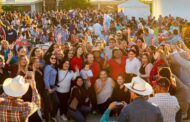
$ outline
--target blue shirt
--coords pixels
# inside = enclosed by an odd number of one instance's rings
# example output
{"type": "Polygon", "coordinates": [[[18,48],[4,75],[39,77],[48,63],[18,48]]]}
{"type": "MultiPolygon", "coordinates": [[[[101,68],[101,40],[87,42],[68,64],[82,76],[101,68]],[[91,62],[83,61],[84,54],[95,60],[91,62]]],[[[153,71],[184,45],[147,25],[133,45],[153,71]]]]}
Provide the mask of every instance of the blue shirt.
{"type": "Polygon", "coordinates": [[[163,118],[161,114],[160,109],[156,106],[148,102],[142,98],[138,98],[136,99],[128,105],[122,109],[121,113],[120,114],[117,122],[163,122],[163,118]]]}
{"type": "Polygon", "coordinates": [[[44,77],[45,87],[46,89],[50,89],[50,86],[54,86],[55,84],[57,74],[57,70],[52,66],[50,65],[46,65],[44,69],[44,77]]]}

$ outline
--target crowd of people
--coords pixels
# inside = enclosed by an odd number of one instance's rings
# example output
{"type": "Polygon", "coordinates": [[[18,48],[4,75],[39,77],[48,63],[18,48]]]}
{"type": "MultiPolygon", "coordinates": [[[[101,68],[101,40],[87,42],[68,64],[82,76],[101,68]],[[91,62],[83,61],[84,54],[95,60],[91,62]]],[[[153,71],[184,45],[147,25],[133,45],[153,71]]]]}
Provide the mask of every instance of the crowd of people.
{"type": "Polygon", "coordinates": [[[26,12],[7,12],[1,13],[0,20],[0,85],[2,86],[0,100],[0,122],[23,122],[27,120],[30,122],[51,121],[56,122],[58,118],[63,121],[74,120],[78,122],[85,122],[88,114],[101,115],[100,122],[109,122],[109,116],[116,117],[118,122],[181,122],[182,119],[190,119],[190,49],[190,23],[186,20],[179,17],[175,18],[170,15],[165,17],[160,16],[157,21],[154,17],[140,18],[128,18],[121,12],[116,12],[100,11],[88,9],[84,10],[77,9],[68,11],[63,10],[59,11],[38,12],[34,13],[26,12]]]}

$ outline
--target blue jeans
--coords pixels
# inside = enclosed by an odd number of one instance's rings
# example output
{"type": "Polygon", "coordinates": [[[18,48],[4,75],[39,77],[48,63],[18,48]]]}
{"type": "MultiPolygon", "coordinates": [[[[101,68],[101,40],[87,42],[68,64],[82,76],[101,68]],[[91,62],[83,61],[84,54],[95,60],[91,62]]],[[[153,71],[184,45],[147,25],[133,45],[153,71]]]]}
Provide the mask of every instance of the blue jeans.
{"type": "Polygon", "coordinates": [[[74,110],[69,109],[68,112],[68,116],[74,119],[75,121],[80,122],[85,122],[86,120],[85,116],[87,116],[85,115],[91,111],[91,108],[87,106],[82,106],[80,109],[74,110]]]}

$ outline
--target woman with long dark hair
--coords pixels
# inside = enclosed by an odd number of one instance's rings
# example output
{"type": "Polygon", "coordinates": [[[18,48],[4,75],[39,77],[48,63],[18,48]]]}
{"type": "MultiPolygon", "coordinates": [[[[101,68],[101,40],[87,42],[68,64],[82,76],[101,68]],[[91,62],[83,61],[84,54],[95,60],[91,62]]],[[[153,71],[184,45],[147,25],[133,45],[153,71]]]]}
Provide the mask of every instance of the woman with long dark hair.
{"type": "Polygon", "coordinates": [[[45,117],[46,120],[50,120],[50,119],[54,121],[56,121],[56,118],[55,118],[57,114],[58,106],[58,100],[57,95],[55,91],[56,85],[56,81],[57,73],[56,62],[57,60],[55,55],[54,54],[50,54],[44,59],[46,63],[44,70],[44,75],[45,91],[45,95],[44,100],[46,101],[45,103],[45,107],[44,111],[45,117]]]}
{"type": "Polygon", "coordinates": [[[71,68],[73,71],[77,71],[75,70],[77,69],[81,70],[83,67],[83,50],[81,46],[80,46],[76,48],[75,56],[72,58],[70,64],[71,62],[71,68]]]}
{"type": "Polygon", "coordinates": [[[87,120],[85,119],[87,112],[88,114],[91,110],[91,107],[89,105],[89,98],[87,93],[88,93],[84,87],[84,82],[81,76],[78,76],[76,79],[76,85],[72,88],[71,93],[69,100],[69,106],[68,115],[76,121],[79,122],[84,122],[87,120]]]}

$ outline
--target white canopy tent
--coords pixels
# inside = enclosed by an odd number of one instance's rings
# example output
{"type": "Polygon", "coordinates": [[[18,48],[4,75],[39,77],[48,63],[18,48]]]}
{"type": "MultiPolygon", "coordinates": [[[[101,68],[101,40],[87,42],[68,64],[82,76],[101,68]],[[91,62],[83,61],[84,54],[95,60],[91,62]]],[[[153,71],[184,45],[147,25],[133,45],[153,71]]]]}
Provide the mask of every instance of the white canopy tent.
{"type": "Polygon", "coordinates": [[[175,17],[180,17],[184,18],[188,20],[190,20],[190,15],[189,13],[190,9],[189,4],[190,6],[190,0],[153,0],[153,17],[154,15],[157,19],[159,16],[159,15],[166,16],[171,15],[175,17]]]}
{"type": "Polygon", "coordinates": [[[147,19],[147,18],[150,14],[150,6],[141,2],[138,0],[128,0],[128,1],[118,5],[118,12],[123,11],[124,14],[130,18],[134,16],[134,17],[138,18],[140,17],[146,19],[147,19]]]}

